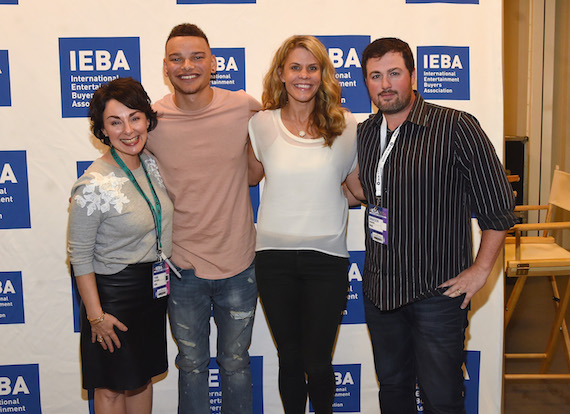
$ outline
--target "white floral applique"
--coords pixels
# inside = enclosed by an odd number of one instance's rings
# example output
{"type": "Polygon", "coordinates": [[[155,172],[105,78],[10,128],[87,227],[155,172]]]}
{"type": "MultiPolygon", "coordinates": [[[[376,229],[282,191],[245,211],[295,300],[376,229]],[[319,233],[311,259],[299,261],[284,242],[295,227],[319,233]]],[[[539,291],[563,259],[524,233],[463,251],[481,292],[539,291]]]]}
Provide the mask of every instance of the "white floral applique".
{"type": "Polygon", "coordinates": [[[83,195],[76,195],[74,198],[78,205],[83,208],[87,207],[87,215],[90,216],[94,211],[99,210],[104,213],[109,211],[112,205],[118,213],[121,213],[124,204],[129,203],[129,199],[120,191],[124,183],[130,180],[125,177],[118,177],[112,172],[105,176],[96,172],[91,172],[90,175],[94,177],[90,182],[83,190],[83,195]]]}
{"type": "Polygon", "coordinates": [[[147,169],[150,175],[154,176],[157,182],[161,188],[165,189],[165,186],[159,171],[159,169],[155,159],[153,158],[149,158],[144,161],[147,169]]]}

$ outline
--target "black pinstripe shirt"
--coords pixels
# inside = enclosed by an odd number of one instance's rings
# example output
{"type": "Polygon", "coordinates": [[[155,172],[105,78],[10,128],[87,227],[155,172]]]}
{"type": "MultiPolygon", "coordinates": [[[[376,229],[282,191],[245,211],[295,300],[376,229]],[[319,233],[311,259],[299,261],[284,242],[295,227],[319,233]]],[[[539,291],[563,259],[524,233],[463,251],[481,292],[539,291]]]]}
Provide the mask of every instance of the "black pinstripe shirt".
{"type": "MultiPolygon", "coordinates": [[[[493,146],[475,118],[467,113],[427,103],[418,93],[407,119],[402,125],[394,147],[384,166],[382,195],[380,205],[388,209],[387,246],[373,241],[366,230],[366,252],[363,276],[363,292],[380,310],[389,310],[417,300],[441,294],[446,289],[436,289],[439,285],[469,267],[473,263],[472,248],[471,217],[476,216],[481,229],[506,230],[514,224],[514,196],[493,146]]],[[[381,154],[380,139],[381,112],[358,125],[358,154],[361,181],[369,208],[376,204],[376,171],[381,154]]],[[[368,210],[364,226],[368,227],[368,210]]]]}

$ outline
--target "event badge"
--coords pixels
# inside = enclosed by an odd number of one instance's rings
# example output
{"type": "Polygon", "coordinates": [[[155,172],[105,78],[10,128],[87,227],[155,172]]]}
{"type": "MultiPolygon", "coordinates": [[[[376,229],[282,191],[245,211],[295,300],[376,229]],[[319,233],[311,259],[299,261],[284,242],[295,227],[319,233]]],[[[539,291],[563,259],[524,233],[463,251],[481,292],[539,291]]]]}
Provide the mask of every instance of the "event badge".
{"type": "Polygon", "coordinates": [[[387,245],[388,212],[387,208],[378,207],[374,207],[369,209],[368,220],[368,227],[370,236],[374,241],[382,244],[387,245]]]}
{"type": "Polygon", "coordinates": [[[153,264],[153,298],[158,299],[170,295],[170,267],[166,261],[162,260],[157,262],[153,264]]]}

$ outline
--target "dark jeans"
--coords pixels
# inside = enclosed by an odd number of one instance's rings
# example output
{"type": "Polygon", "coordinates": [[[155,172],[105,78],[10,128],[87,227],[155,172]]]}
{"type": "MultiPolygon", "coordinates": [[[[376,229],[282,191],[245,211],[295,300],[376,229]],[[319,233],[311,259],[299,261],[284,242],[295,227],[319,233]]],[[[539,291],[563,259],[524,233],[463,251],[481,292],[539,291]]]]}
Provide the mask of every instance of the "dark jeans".
{"type": "Polygon", "coordinates": [[[450,298],[446,296],[437,296],[408,304],[392,311],[380,311],[368,298],[364,298],[365,315],[372,342],[376,372],[380,385],[379,399],[382,414],[416,414],[415,388],[418,383],[425,413],[452,414],[464,414],[464,381],[462,367],[465,357],[464,346],[465,330],[468,324],[467,311],[459,309],[464,297],[450,298]]]}
{"type": "Polygon", "coordinates": [[[332,354],[339,323],[346,303],[348,290],[348,259],[313,251],[297,251],[273,250],[258,252],[256,256],[256,273],[260,297],[269,325],[277,346],[279,361],[279,388],[285,414],[297,414],[304,413],[308,394],[316,414],[331,414],[335,391],[334,371],[332,365],[332,354]]]}

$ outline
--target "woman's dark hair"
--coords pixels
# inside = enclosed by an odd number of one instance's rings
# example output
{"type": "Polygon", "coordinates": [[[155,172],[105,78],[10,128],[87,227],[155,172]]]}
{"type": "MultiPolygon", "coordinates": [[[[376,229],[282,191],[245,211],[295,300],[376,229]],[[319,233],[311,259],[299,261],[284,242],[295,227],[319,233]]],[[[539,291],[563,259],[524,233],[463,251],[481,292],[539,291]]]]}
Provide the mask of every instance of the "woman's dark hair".
{"type": "Polygon", "coordinates": [[[130,77],[124,78],[117,78],[108,83],[101,85],[95,92],[90,102],[89,110],[89,114],[91,121],[91,129],[94,135],[106,145],[110,146],[110,139],[103,133],[104,125],[103,113],[105,109],[107,102],[114,99],[121,103],[129,108],[143,112],[149,122],[148,131],[153,130],[157,124],[157,113],[151,108],[151,101],[140,82],[130,77]]]}

